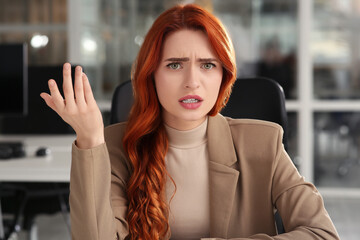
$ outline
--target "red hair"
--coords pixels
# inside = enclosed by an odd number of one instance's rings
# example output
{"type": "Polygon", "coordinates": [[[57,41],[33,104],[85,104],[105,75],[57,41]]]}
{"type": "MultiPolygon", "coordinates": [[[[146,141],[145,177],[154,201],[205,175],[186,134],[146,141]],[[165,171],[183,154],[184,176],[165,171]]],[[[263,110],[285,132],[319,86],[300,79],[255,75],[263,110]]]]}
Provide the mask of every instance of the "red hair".
{"type": "Polygon", "coordinates": [[[156,20],[146,36],[133,66],[132,79],[135,100],[129,118],[126,131],[123,140],[124,148],[133,167],[133,171],[127,186],[127,195],[129,200],[127,218],[131,239],[156,239],[163,238],[169,229],[168,216],[169,211],[165,193],[165,185],[168,174],[166,168],[164,159],[168,148],[168,141],[161,115],[161,107],[157,97],[154,81],[154,75],[159,63],[163,44],[166,37],[169,33],[183,29],[201,30],[206,34],[223,67],[223,77],[219,92],[218,99],[208,115],[215,116],[225,105],[230,95],[232,86],[236,78],[236,67],[234,50],[230,39],[223,25],[215,16],[196,5],[186,5],[184,6],[176,6],[162,13],[156,20]]]}

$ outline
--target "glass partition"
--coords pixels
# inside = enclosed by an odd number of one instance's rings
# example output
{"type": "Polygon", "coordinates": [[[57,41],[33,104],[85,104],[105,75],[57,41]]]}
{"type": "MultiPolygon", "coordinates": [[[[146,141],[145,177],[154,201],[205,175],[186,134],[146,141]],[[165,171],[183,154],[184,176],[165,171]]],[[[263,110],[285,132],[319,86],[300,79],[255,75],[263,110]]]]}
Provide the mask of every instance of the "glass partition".
{"type": "Polygon", "coordinates": [[[360,1],[352,0],[333,0],[329,1],[319,0],[314,0],[313,37],[311,47],[313,62],[314,92],[314,97],[318,99],[360,99],[360,71],[359,67],[360,61],[360,1]]]}
{"type": "Polygon", "coordinates": [[[28,59],[29,65],[62,65],[67,59],[67,9],[67,1],[59,0],[34,0],[30,1],[18,0],[0,0],[0,43],[17,43],[26,42],[28,46],[28,59]]]}
{"type": "Polygon", "coordinates": [[[236,51],[239,76],[261,76],[271,78],[280,83],[284,90],[286,99],[297,99],[297,88],[296,72],[297,52],[297,1],[275,0],[270,1],[256,0],[236,1],[238,0],[224,1],[214,1],[213,7],[215,14],[220,18],[227,27],[231,35],[236,51]]]}
{"type": "Polygon", "coordinates": [[[315,147],[314,160],[315,185],[323,187],[337,187],[360,188],[360,112],[316,112],[314,115],[314,145],[315,147]]]}

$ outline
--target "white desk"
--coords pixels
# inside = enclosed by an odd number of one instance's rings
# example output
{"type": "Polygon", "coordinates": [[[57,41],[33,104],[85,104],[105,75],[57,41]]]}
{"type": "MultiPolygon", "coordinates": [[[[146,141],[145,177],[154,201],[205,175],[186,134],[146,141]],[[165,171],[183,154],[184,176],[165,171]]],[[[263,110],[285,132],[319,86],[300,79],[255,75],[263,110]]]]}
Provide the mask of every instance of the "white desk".
{"type": "Polygon", "coordinates": [[[8,181],[49,182],[69,182],[70,178],[71,154],[71,144],[75,139],[75,135],[68,135],[24,136],[14,136],[0,136],[0,141],[21,141],[25,144],[26,156],[23,158],[16,158],[8,160],[0,160],[0,182],[8,181]],[[49,156],[43,157],[38,157],[34,154],[39,147],[48,147],[52,152],[49,156]]]}
{"type": "MultiPolygon", "coordinates": [[[[26,154],[25,158],[17,158],[6,160],[0,160],[0,182],[18,181],[25,182],[70,182],[71,151],[71,144],[75,139],[75,135],[43,135],[39,136],[29,135],[0,135],[0,141],[20,141],[24,143],[26,154]],[[39,147],[48,147],[52,151],[51,155],[44,157],[38,157],[35,155],[36,151],[39,147]]],[[[1,201],[0,203],[0,239],[4,237],[4,233],[1,212],[1,201]]]]}

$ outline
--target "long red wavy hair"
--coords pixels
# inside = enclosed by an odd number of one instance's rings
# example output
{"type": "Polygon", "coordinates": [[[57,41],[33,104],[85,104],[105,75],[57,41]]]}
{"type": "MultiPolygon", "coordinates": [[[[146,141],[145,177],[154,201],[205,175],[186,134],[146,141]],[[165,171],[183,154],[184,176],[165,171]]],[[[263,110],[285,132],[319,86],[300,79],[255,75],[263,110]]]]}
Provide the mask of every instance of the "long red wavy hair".
{"type": "Polygon", "coordinates": [[[134,94],[134,104],[131,111],[123,141],[124,148],[132,165],[133,171],[127,185],[128,207],[127,220],[131,239],[163,239],[169,230],[168,217],[169,210],[165,194],[165,185],[168,174],[166,168],[164,159],[168,148],[168,140],[162,120],[161,107],[157,97],[154,80],[154,75],[160,60],[163,42],[169,33],[182,29],[202,30],[207,35],[209,40],[223,67],[223,77],[217,101],[209,113],[210,117],[216,115],[225,105],[230,95],[232,86],[236,78],[236,67],[234,50],[230,39],[224,27],[218,19],[210,13],[198,6],[192,4],[183,6],[178,5],[162,13],[153,24],[146,36],[133,66],[132,79],[134,94]]]}

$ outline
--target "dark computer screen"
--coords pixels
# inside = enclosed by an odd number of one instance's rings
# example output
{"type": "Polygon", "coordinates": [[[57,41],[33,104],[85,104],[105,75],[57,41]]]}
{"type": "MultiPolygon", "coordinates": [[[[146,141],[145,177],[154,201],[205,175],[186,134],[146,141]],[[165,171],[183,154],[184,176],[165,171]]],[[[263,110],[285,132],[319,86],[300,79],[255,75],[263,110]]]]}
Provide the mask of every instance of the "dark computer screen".
{"type": "MultiPolygon", "coordinates": [[[[40,92],[49,92],[48,83],[48,79],[54,79],[57,83],[60,91],[62,94],[62,81],[63,77],[62,70],[62,65],[56,66],[28,66],[28,114],[25,116],[11,116],[0,119],[0,133],[7,134],[73,134],[74,132],[70,126],[62,120],[60,116],[46,105],[44,101],[40,96],[40,92]]],[[[72,76],[74,80],[74,74],[75,64],[72,68],[72,76]]]]}
{"type": "Polygon", "coordinates": [[[0,116],[17,115],[25,115],[27,112],[27,50],[26,44],[19,43],[21,44],[0,44],[0,116]]]}

